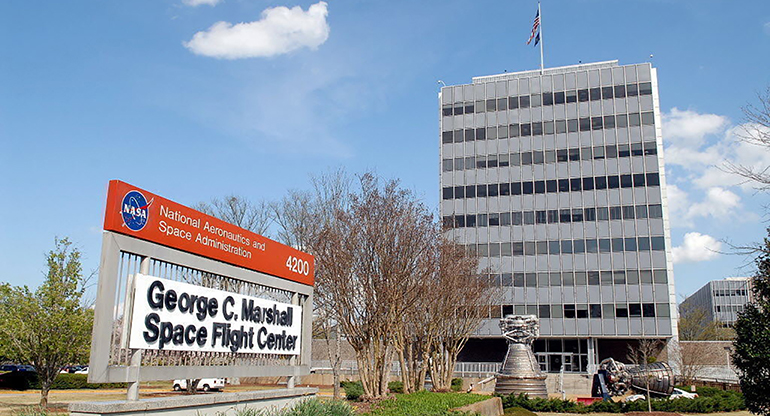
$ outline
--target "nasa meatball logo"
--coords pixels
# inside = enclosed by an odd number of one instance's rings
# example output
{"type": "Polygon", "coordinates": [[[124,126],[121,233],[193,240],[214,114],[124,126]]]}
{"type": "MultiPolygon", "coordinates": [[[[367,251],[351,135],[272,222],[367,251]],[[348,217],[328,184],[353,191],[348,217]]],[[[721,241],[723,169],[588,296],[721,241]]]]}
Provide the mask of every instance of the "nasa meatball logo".
{"type": "Polygon", "coordinates": [[[128,192],[124,197],[121,206],[121,212],[124,225],[132,231],[139,231],[143,229],[148,222],[149,214],[149,207],[153,201],[147,202],[147,201],[143,194],[138,191],[134,190],[128,192]]]}

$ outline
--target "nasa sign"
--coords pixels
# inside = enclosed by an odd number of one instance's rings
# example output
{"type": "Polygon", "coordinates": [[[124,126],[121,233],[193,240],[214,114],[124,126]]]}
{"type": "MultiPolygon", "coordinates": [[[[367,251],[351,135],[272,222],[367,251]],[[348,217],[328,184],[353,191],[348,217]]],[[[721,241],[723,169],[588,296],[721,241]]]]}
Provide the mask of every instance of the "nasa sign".
{"type": "Polygon", "coordinates": [[[104,229],[170,247],[201,256],[279,277],[307,285],[313,285],[314,265],[313,256],[177,203],[121,181],[114,180],[109,183],[104,229]]]}

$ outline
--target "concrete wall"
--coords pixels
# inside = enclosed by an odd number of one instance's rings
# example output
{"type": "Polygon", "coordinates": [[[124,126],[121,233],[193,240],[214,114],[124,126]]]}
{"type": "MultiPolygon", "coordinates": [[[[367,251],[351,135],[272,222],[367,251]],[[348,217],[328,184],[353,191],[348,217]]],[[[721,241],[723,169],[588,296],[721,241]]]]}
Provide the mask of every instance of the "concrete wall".
{"type": "Polygon", "coordinates": [[[70,404],[69,411],[71,416],[99,416],[103,415],[122,416],[233,416],[237,410],[248,407],[254,409],[283,408],[298,402],[315,396],[318,390],[314,388],[296,388],[230,393],[202,394],[191,396],[180,396],[146,399],[135,401],[90,402],[78,402],[70,404]]]}

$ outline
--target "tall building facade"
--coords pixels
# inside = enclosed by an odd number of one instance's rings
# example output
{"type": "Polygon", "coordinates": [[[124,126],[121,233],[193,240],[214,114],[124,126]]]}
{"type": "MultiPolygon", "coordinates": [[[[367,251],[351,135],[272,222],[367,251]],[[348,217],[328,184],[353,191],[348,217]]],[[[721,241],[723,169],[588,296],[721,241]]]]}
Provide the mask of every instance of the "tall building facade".
{"type": "Polygon", "coordinates": [[[697,291],[688,297],[682,304],[683,310],[687,310],[702,309],[706,314],[706,318],[710,321],[717,322],[724,326],[731,327],[737,319],[738,312],[741,312],[746,304],[752,302],[751,279],[746,277],[732,277],[721,280],[717,280],[709,282],[697,291]]]}
{"type": "Polygon", "coordinates": [[[493,308],[462,356],[478,361],[494,361],[505,351],[498,325],[499,317],[509,314],[533,314],[539,316],[541,337],[533,347],[544,371],[591,372],[598,361],[611,356],[622,361],[626,358],[628,344],[642,338],[669,340],[676,332],[676,305],[666,198],[660,113],[656,71],[649,63],[622,66],[611,61],[472,78],[471,84],[442,87],[440,95],[441,215],[451,237],[479,254],[482,269],[488,270],[503,290],[503,302],[493,308]]]}

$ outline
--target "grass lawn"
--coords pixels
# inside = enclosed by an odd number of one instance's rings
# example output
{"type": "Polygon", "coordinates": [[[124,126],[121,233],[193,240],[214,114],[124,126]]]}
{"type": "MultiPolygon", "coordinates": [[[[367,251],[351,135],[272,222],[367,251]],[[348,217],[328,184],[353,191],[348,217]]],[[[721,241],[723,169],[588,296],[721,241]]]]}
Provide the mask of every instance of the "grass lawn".
{"type": "Polygon", "coordinates": [[[382,401],[373,407],[372,411],[368,414],[374,416],[437,416],[447,414],[447,410],[485,400],[490,398],[490,396],[464,393],[437,393],[422,391],[417,393],[407,394],[397,394],[395,398],[382,401]]]}

